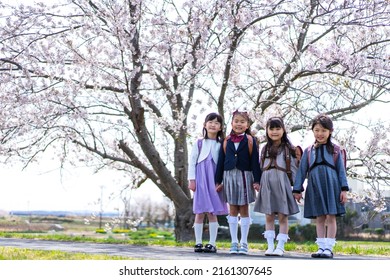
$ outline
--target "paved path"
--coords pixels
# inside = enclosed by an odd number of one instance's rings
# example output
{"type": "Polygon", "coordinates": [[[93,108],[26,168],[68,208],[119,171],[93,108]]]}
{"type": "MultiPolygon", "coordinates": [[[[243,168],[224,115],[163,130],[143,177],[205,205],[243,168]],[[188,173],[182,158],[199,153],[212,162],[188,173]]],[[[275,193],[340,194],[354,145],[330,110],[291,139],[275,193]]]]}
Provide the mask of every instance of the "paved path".
{"type": "MultiPolygon", "coordinates": [[[[8,238],[0,238],[0,247],[8,247],[25,248],[43,250],[56,250],[70,252],[79,252],[91,254],[101,254],[121,256],[139,259],[164,260],[197,260],[220,259],[256,259],[279,260],[283,259],[290,260],[317,260],[310,257],[310,254],[306,253],[286,252],[284,257],[268,257],[264,256],[264,251],[254,250],[250,250],[249,255],[230,255],[227,249],[219,249],[217,254],[205,253],[194,253],[192,248],[186,247],[147,246],[143,246],[119,244],[82,243],[74,242],[52,241],[24,239],[8,238]]],[[[334,260],[390,260],[390,257],[372,256],[344,255],[335,255],[334,260]]]]}

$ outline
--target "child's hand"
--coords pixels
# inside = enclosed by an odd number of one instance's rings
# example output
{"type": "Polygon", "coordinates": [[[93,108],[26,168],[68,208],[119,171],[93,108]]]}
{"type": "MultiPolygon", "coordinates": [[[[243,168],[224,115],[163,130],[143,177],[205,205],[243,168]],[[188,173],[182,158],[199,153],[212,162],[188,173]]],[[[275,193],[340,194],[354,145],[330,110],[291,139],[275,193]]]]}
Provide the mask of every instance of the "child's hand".
{"type": "Polygon", "coordinates": [[[253,187],[256,191],[260,191],[261,186],[260,185],[259,183],[255,183],[254,182],[253,187]]]}
{"type": "Polygon", "coordinates": [[[347,193],[346,191],[342,191],[340,195],[340,202],[341,204],[345,204],[347,201],[347,193]]]}
{"type": "Polygon", "coordinates": [[[188,187],[191,191],[195,192],[196,188],[196,185],[195,180],[190,180],[189,183],[188,187]]]}
{"type": "Polygon", "coordinates": [[[300,193],[293,193],[293,195],[297,202],[300,203],[300,201],[302,198],[302,194],[300,193]]]}
{"type": "Polygon", "coordinates": [[[216,191],[218,192],[222,191],[223,187],[223,184],[217,184],[216,187],[216,191]]]}

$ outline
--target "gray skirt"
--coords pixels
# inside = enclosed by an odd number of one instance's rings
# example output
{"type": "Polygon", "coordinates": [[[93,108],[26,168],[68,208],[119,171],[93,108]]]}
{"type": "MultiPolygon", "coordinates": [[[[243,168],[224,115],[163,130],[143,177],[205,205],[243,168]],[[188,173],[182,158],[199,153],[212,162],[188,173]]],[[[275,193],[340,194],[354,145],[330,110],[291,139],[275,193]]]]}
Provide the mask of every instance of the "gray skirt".
{"type": "Polygon", "coordinates": [[[223,195],[224,199],[228,204],[233,205],[246,205],[254,202],[256,197],[255,192],[253,185],[254,180],[253,177],[253,173],[250,171],[244,171],[237,169],[230,170],[224,171],[223,180],[223,195]]]}
{"type": "Polygon", "coordinates": [[[258,212],[270,215],[277,213],[283,214],[288,216],[293,215],[299,212],[299,209],[297,203],[293,197],[291,185],[287,175],[284,171],[282,171],[275,169],[272,169],[263,171],[260,184],[261,186],[260,192],[258,194],[254,207],[254,212],[258,212]]]}

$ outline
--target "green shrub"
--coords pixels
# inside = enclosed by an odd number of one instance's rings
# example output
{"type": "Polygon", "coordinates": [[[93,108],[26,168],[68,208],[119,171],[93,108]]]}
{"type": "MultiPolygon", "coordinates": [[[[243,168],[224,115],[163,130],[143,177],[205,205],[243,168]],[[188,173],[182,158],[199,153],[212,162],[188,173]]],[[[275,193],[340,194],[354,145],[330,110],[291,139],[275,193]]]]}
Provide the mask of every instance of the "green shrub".
{"type": "Polygon", "coordinates": [[[126,234],[130,233],[130,230],[128,229],[114,229],[113,228],[112,233],[117,234],[125,233],[126,234]]]}
{"type": "Polygon", "coordinates": [[[146,228],[144,229],[139,229],[136,231],[129,231],[128,234],[129,237],[134,240],[154,240],[158,239],[171,240],[175,240],[173,232],[167,231],[163,231],[153,228],[146,228]]]}
{"type": "Polygon", "coordinates": [[[372,234],[373,233],[373,229],[371,228],[365,228],[364,227],[363,232],[366,233],[372,234]]]}
{"type": "Polygon", "coordinates": [[[303,225],[293,224],[289,226],[289,236],[291,240],[292,241],[299,242],[315,240],[316,238],[316,228],[315,224],[309,224],[303,225]]]}
{"type": "Polygon", "coordinates": [[[384,235],[385,233],[384,229],[382,228],[376,228],[375,227],[374,232],[379,235],[384,235]]]}
{"type": "Polygon", "coordinates": [[[315,240],[317,235],[316,234],[316,225],[314,224],[307,224],[305,225],[300,227],[301,237],[303,237],[303,240],[307,241],[308,240],[315,240]]]}
{"type": "Polygon", "coordinates": [[[265,225],[256,224],[252,224],[250,227],[248,235],[248,240],[253,241],[264,241],[264,238],[262,234],[265,230],[265,225]]]}
{"type": "Polygon", "coordinates": [[[289,230],[288,234],[290,238],[290,240],[295,241],[300,241],[301,239],[298,235],[298,229],[299,225],[297,224],[293,224],[289,226],[289,230]]]}
{"type": "MultiPolygon", "coordinates": [[[[303,226],[296,224],[290,224],[289,227],[289,232],[288,234],[291,240],[292,241],[296,242],[311,241],[316,239],[316,228],[315,224],[308,224],[303,226]]],[[[265,225],[252,224],[249,230],[248,240],[257,242],[255,241],[265,242],[264,238],[262,234],[265,230],[265,225]]],[[[276,236],[279,232],[279,225],[275,225],[276,236]]]]}

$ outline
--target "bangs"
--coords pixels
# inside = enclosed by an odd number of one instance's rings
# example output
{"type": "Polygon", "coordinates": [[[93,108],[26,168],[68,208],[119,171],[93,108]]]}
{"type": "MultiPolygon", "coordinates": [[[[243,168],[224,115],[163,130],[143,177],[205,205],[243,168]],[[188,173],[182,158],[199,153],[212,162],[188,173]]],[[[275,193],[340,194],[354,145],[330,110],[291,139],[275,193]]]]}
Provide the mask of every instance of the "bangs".
{"type": "Polygon", "coordinates": [[[205,119],[205,122],[212,121],[216,119],[217,119],[218,122],[222,124],[223,122],[222,117],[217,113],[211,113],[207,115],[205,119]]]}
{"type": "Polygon", "coordinates": [[[318,124],[322,126],[324,128],[333,131],[333,123],[331,119],[327,116],[323,114],[321,114],[315,118],[312,122],[312,130],[313,130],[315,125],[318,124]]]}
{"type": "Polygon", "coordinates": [[[280,118],[272,118],[268,121],[267,126],[267,127],[272,129],[273,128],[280,128],[284,129],[284,127],[283,123],[280,118]]]}

